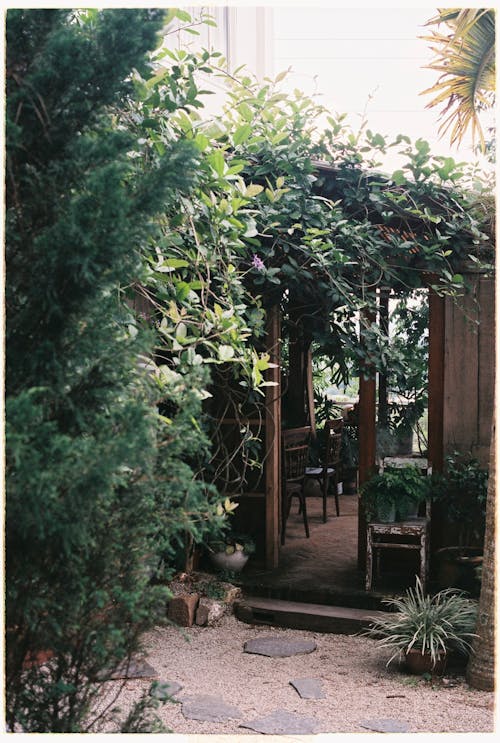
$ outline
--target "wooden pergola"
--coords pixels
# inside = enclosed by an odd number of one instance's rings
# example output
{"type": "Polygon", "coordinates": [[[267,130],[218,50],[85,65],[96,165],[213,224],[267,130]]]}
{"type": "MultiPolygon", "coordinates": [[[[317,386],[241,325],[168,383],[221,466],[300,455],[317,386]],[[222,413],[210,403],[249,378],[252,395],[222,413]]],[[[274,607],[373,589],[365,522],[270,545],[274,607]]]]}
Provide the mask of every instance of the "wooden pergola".
{"type": "MultiPolygon", "coordinates": [[[[484,320],[476,334],[451,299],[444,299],[429,288],[428,460],[434,471],[442,471],[445,454],[456,447],[472,452],[482,460],[483,467],[488,465],[487,454],[491,432],[491,414],[493,410],[494,370],[493,324],[494,320],[494,281],[478,277],[478,285],[482,301],[480,312],[484,320]],[[461,354],[467,360],[468,370],[460,367],[461,354]]],[[[281,321],[279,307],[275,306],[268,311],[267,332],[267,345],[274,367],[269,370],[267,378],[275,384],[266,388],[264,432],[265,468],[265,489],[260,495],[264,502],[265,553],[263,557],[267,568],[277,567],[279,563],[280,541],[281,460],[280,443],[281,438],[282,400],[280,361],[281,321]]],[[[376,464],[376,411],[377,407],[376,378],[359,376],[359,483],[365,482],[373,472],[376,464]]],[[[358,562],[361,569],[365,567],[366,523],[364,513],[360,507],[358,526],[358,562]]],[[[438,515],[433,521],[432,538],[432,552],[444,544],[444,526],[438,515]]],[[[310,375],[310,362],[304,374],[310,375]]],[[[254,493],[247,497],[258,498],[260,494],[254,493]]]]}
{"type": "MultiPolygon", "coordinates": [[[[472,295],[463,299],[466,307],[460,308],[450,299],[439,296],[430,286],[432,277],[426,277],[429,307],[428,370],[428,460],[434,471],[442,471],[445,455],[455,447],[470,451],[487,466],[493,404],[494,374],[494,280],[472,272],[469,277],[474,288],[472,295]],[[477,317],[475,330],[466,318],[474,312],[477,317]]],[[[268,569],[277,568],[280,559],[281,459],[280,449],[282,421],[281,331],[282,321],[279,304],[267,308],[266,349],[274,366],[267,371],[267,380],[274,383],[265,392],[265,417],[260,422],[263,444],[264,473],[260,487],[249,492],[237,492],[232,495],[241,505],[237,513],[247,520],[252,516],[260,534],[260,560],[268,569]]],[[[359,377],[359,484],[365,482],[373,473],[376,463],[376,435],[377,403],[376,378],[367,368],[359,377]]],[[[290,397],[297,412],[295,425],[314,422],[312,386],[312,362],[310,349],[303,353],[292,345],[289,350],[289,388],[296,392],[290,397]]],[[[360,506],[358,521],[358,565],[364,569],[366,553],[366,519],[360,506]]],[[[432,552],[445,543],[445,525],[439,514],[433,515],[432,552]]]]}

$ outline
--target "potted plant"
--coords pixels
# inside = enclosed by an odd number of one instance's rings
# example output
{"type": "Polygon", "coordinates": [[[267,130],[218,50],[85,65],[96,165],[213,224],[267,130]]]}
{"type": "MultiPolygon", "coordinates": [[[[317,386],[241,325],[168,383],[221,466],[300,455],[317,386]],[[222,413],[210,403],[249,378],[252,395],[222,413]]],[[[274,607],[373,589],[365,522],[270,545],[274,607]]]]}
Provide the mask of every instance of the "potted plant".
{"type": "Polygon", "coordinates": [[[377,639],[382,647],[387,647],[394,650],[386,665],[396,658],[404,661],[411,672],[416,673],[443,673],[449,655],[457,653],[468,656],[471,649],[470,641],[474,638],[477,616],[477,602],[467,598],[460,592],[453,589],[445,589],[432,596],[424,594],[421,583],[417,576],[415,589],[409,588],[404,596],[390,599],[384,599],[384,603],[393,610],[385,618],[374,620],[361,634],[377,639]]]}
{"type": "Polygon", "coordinates": [[[231,529],[230,518],[238,505],[226,497],[223,503],[217,503],[215,510],[215,517],[213,527],[209,532],[205,540],[205,546],[211,562],[218,570],[232,572],[240,572],[246,564],[250,556],[255,550],[255,542],[249,535],[238,533],[231,529]]]}
{"type": "Polygon", "coordinates": [[[237,573],[241,571],[245,566],[251,554],[255,553],[255,544],[252,538],[247,535],[228,532],[220,539],[208,543],[208,552],[211,562],[218,570],[237,573]]]}
{"type": "Polygon", "coordinates": [[[480,569],[482,561],[488,477],[488,470],[481,467],[479,461],[469,454],[463,455],[456,451],[446,457],[444,474],[434,477],[433,497],[447,522],[447,533],[449,544],[436,552],[438,567],[438,582],[441,587],[453,587],[468,591],[474,595],[479,595],[480,583],[480,569]]]}
{"type": "Polygon", "coordinates": [[[421,474],[415,466],[407,466],[399,468],[387,468],[382,472],[375,475],[363,484],[360,493],[361,502],[364,508],[367,520],[377,520],[387,522],[402,520],[416,516],[418,512],[419,505],[430,496],[430,488],[429,479],[421,474]]]}

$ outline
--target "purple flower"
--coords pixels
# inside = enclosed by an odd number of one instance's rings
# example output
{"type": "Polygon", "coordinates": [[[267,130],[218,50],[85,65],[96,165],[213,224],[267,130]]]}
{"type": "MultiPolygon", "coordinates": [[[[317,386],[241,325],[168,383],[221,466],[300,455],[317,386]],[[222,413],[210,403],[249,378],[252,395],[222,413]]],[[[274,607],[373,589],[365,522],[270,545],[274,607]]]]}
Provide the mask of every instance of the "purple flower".
{"type": "Polygon", "coordinates": [[[258,270],[260,271],[265,269],[265,265],[261,258],[255,254],[253,256],[252,262],[252,266],[258,270]]]}

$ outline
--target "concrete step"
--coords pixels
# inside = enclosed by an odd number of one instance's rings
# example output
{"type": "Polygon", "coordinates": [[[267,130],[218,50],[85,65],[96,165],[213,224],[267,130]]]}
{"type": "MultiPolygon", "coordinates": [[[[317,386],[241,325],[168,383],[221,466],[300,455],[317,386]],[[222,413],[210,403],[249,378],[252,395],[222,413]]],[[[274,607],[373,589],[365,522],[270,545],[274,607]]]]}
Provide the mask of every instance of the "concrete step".
{"type": "Polygon", "coordinates": [[[368,626],[371,619],[376,619],[387,616],[387,612],[338,606],[306,603],[248,596],[234,604],[234,614],[241,621],[252,624],[261,624],[326,633],[343,634],[354,634],[368,626]]]}

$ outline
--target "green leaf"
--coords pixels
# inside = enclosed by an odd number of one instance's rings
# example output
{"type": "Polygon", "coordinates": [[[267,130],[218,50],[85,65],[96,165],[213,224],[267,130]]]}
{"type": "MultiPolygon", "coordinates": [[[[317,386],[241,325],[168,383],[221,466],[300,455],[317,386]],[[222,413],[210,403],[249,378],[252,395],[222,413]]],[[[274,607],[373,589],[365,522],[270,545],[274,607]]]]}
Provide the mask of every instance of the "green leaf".
{"type": "Polygon", "coordinates": [[[262,185],[250,183],[246,188],[244,195],[249,198],[251,198],[261,193],[264,189],[262,185]]]}
{"type": "Polygon", "coordinates": [[[221,344],[218,349],[218,356],[221,361],[225,362],[229,361],[234,358],[235,350],[232,346],[221,344]]]}
{"type": "Polygon", "coordinates": [[[395,170],[392,175],[391,178],[396,185],[403,185],[407,180],[407,179],[403,170],[395,170]]]}
{"type": "Polygon", "coordinates": [[[213,168],[218,176],[222,177],[224,175],[226,167],[224,156],[221,150],[216,150],[209,155],[207,159],[209,163],[213,168]]]}
{"type": "Polygon", "coordinates": [[[254,112],[247,103],[243,102],[237,106],[237,110],[240,115],[247,121],[251,121],[254,116],[254,112]]]}
{"type": "Polygon", "coordinates": [[[233,141],[236,146],[246,141],[252,132],[252,126],[249,124],[245,124],[237,128],[233,136],[233,141]]]}

